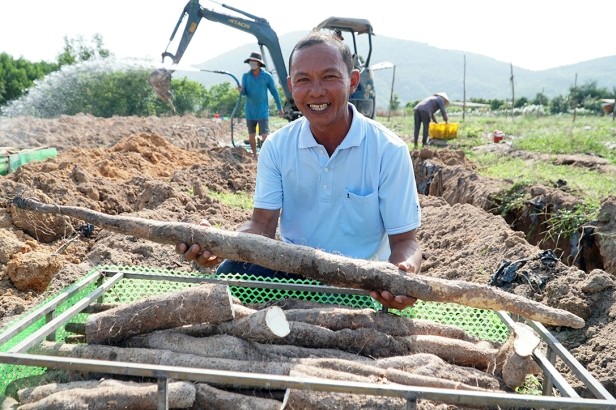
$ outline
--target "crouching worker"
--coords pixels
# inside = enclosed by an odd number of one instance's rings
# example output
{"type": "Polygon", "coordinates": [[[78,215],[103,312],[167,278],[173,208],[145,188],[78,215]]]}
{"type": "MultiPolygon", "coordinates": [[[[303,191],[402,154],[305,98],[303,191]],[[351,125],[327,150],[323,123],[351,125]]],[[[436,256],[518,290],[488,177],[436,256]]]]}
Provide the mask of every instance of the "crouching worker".
{"type": "Polygon", "coordinates": [[[426,98],[418,103],[414,108],[414,148],[417,149],[418,139],[420,128],[423,127],[422,140],[422,147],[427,144],[429,133],[429,126],[431,119],[434,123],[438,123],[435,114],[439,110],[446,124],[448,121],[448,117],[446,108],[449,104],[449,99],[446,93],[440,92],[426,98]]]}
{"type": "MultiPolygon", "coordinates": [[[[313,31],[295,45],[290,57],[288,84],[295,102],[302,113],[302,117],[271,134],[263,144],[258,163],[254,207],[250,220],[239,227],[239,231],[275,238],[279,222],[281,240],[290,243],[313,247],[323,251],[359,259],[388,261],[409,274],[419,273],[422,255],[415,233],[421,222],[420,207],[409,150],[403,140],[382,125],[361,115],[348,100],[359,84],[360,74],[353,66],[352,56],[348,47],[331,33],[313,31]]],[[[175,250],[186,258],[208,268],[218,266],[217,273],[245,273],[259,276],[298,277],[247,263],[224,260],[195,244],[178,243],[175,250]]],[[[403,309],[414,304],[416,300],[411,297],[391,294],[387,289],[375,289],[369,294],[386,308],[403,309]]]]}

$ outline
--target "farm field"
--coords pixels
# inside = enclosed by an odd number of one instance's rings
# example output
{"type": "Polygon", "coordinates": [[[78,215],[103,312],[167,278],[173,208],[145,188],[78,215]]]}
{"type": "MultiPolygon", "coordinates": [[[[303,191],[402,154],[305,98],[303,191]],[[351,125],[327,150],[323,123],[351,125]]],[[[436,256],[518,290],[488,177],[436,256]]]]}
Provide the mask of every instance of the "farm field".
{"type": "MultiPolygon", "coordinates": [[[[420,189],[423,220],[418,235],[425,254],[421,275],[486,284],[504,261],[528,260],[523,271],[546,279],[541,289],[522,281],[511,283],[512,292],[576,314],[587,322],[583,329],[553,327],[549,329],[612,395],[616,394],[615,290],[616,260],[616,183],[616,123],[609,118],[545,118],[470,118],[461,123],[458,138],[411,152],[420,189]],[[573,251],[569,241],[577,225],[592,222],[600,240],[582,253],[573,251]],[[539,257],[547,248],[563,255],[557,263],[546,266],[539,257]],[[535,226],[528,205],[540,200],[546,208],[535,226]],[[499,145],[492,142],[491,133],[500,129],[507,135],[499,145]],[[553,225],[540,224],[556,214],[553,225]]],[[[197,223],[206,216],[214,226],[231,230],[248,218],[257,166],[243,146],[230,147],[229,122],[193,117],[115,117],[107,119],[78,115],[47,119],[20,117],[0,120],[0,146],[55,146],[58,150],[58,158],[22,166],[15,173],[0,177],[0,327],[80,278],[97,265],[115,265],[192,270],[193,266],[179,259],[173,248],[95,228],[91,236],[59,230],[51,218],[17,212],[11,205],[11,197],[23,194],[46,202],[84,207],[110,214],[126,214],[160,220],[197,223]]],[[[378,118],[411,144],[411,120],[407,117],[378,118]]],[[[582,397],[592,396],[560,363],[559,368],[582,397]]],[[[235,124],[235,142],[244,140],[242,121],[235,124]]]]}

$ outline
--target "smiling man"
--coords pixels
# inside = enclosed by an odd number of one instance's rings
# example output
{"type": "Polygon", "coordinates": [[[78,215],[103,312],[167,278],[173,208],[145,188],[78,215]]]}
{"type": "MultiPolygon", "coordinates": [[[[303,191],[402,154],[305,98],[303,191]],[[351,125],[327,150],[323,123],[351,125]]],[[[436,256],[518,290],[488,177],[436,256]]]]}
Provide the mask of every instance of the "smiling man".
{"type": "MultiPolygon", "coordinates": [[[[360,72],[353,67],[352,55],[348,47],[332,34],[314,31],[297,43],[290,56],[288,84],[295,102],[303,116],[270,135],[263,144],[258,163],[252,218],[237,229],[274,238],[280,222],[280,237],[285,242],[312,247],[328,252],[358,259],[388,261],[410,274],[419,272],[422,257],[415,231],[421,224],[421,215],[411,158],[406,144],[394,133],[379,123],[362,116],[348,100],[360,81],[360,72]]],[[[226,260],[217,268],[217,273],[246,273],[254,275],[289,277],[294,276],[246,263],[226,260]]],[[[198,245],[178,244],[177,252],[205,266],[215,266],[221,260],[207,250],[201,250],[198,245]]],[[[376,289],[370,295],[388,308],[402,309],[415,303],[413,298],[392,294],[386,290],[376,289]]]]}

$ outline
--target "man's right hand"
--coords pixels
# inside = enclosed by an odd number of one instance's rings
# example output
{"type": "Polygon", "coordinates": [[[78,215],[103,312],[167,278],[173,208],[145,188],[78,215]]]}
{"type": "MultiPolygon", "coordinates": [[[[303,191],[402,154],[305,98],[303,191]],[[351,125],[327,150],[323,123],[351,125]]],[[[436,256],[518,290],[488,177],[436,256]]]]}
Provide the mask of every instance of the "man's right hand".
{"type": "MultiPolygon", "coordinates": [[[[215,255],[210,250],[202,250],[199,244],[194,244],[178,243],[176,246],[176,252],[181,255],[187,261],[195,262],[201,266],[209,268],[217,266],[223,259],[215,255]]],[[[211,226],[211,224],[204,218],[199,224],[203,226],[211,226]]]]}

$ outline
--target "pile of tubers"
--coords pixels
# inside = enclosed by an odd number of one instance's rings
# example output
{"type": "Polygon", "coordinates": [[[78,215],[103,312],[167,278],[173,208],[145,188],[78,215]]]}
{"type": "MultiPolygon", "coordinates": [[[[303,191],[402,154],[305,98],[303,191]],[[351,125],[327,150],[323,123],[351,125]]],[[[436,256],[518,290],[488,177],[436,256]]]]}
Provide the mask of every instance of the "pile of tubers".
{"type": "MultiPolygon", "coordinates": [[[[526,376],[541,372],[532,355],[540,340],[524,325],[516,325],[505,344],[481,341],[458,327],[376,311],[307,302],[300,309],[285,300],[259,305],[246,305],[233,298],[227,285],[204,283],[176,292],[150,297],[128,304],[106,305],[81,324],[67,324],[66,329],[76,334],[65,343],[43,342],[32,353],[65,357],[274,375],[294,376],[304,379],[363,382],[374,384],[416,386],[478,392],[510,393],[525,382],[526,376]]],[[[169,379],[168,386],[168,408],[211,409],[354,409],[362,408],[407,409],[407,399],[399,398],[296,389],[276,390],[238,385],[219,385],[169,379]]],[[[74,372],[69,381],[19,389],[11,408],[22,409],[108,408],[129,409],[158,409],[157,382],[153,380],[74,372]]],[[[430,409],[458,408],[442,403],[419,399],[417,408],[430,409]]]]}

